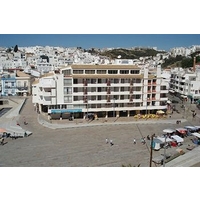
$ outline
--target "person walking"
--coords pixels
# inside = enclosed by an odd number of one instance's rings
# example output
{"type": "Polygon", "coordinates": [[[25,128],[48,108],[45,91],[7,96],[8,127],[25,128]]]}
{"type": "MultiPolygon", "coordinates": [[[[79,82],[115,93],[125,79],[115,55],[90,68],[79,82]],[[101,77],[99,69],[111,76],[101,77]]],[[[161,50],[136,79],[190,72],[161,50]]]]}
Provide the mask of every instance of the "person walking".
{"type": "Polygon", "coordinates": [[[114,144],[112,140],[110,140],[110,145],[113,146],[114,144]]]}
{"type": "Polygon", "coordinates": [[[3,136],[0,140],[2,146],[3,144],[4,146],[4,140],[3,136]]]}
{"type": "Polygon", "coordinates": [[[106,144],[108,144],[108,138],[106,138],[106,144]]]}
{"type": "Polygon", "coordinates": [[[135,145],[136,143],[136,139],[134,137],[133,142],[135,145]]]}

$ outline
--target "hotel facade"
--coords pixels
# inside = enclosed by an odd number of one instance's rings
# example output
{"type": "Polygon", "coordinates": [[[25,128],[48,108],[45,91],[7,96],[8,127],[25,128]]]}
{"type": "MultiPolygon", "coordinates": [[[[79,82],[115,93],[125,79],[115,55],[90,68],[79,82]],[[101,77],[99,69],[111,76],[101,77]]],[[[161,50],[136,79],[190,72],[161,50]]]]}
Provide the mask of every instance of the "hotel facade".
{"type": "Polygon", "coordinates": [[[161,66],[157,66],[156,73],[151,75],[147,66],[143,68],[133,65],[71,65],[61,69],[56,72],[47,74],[35,81],[32,85],[32,93],[33,97],[32,100],[39,112],[47,112],[52,118],[56,113],[61,119],[68,115],[75,115],[76,118],[84,118],[89,113],[93,113],[100,117],[126,117],[133,116],[137,114],[156,113],[157,110],[163,110],[167,109],[166,102],[168,99],[167,94],[168,92],[167,87],[167,83],[162,80],[161,73],[161,66]]]}

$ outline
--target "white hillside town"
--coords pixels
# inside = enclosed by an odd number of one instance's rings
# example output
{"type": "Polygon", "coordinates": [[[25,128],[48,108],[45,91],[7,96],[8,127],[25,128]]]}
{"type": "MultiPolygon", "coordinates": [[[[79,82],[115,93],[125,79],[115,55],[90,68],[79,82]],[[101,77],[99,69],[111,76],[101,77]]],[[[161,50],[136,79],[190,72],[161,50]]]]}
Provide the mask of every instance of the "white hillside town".
{"type": "MultiPolygon", "coordinates": [[[[167,111],[168,92],[175,95],[183,97],[192,103],[197,102],[200,98],[200,64],[196,62],[196,57],[194,57],[193,65],[192,69],[187,68],[185,69],[178,67],[162,69],[161,66],[169,56],[190,56],[191,54],[200,50],[200,45],[195,45],[188,48],[182,47],[177,47],[172,49],[168,52],[159,53],[155,56],[151,57],[142,57],[138,59],[122,59],[120,54],[117,59],[112,59],[106,56],[94,55],[79,47],[70,48],[46,46],[18,47],[17,53],[11,48],[8,52],[8,48],[0,47],[0,90],[1,98],[12,96],[32,96],[32,102],[35,106],[38,112],[47,113],[50,119],[59,119],[72,118],[76,115],[76,118],[84,118],[90,115],[100,118],[119,117],[127,117],[139,114],[154,114],[159,110],[167,111]]],[[[107,50],[103,48],[101,51],[107,50]]]]}

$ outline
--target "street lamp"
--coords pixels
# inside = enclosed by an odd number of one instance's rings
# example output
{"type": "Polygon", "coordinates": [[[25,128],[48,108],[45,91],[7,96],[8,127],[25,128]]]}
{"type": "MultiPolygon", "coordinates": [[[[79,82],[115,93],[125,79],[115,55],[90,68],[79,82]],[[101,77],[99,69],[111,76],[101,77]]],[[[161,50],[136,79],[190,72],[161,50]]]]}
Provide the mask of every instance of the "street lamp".
{"type": "Polygon", "coordinates": [[[152,165],[152,161],[153,151],[153,143],[154,143],[153,139],[155,136],[155,134],[151,135],[150,149],[150,162],[149,167],[153,166],[152,165]]]}
{"type": "Polygon", "coordinates": [[[164,146],[164,156],[163,163],[163,167],[165,167],[166,155],[166,140],[167,136],[168,135],[164,134],[165,139],[164,146]]]}
{"type": "Polygon", "coordinates": [[[149,98],[147,98],[146,101],[146,116],[147,114],[147,107],[149,98]]]}
{"type": "Polygon", "coordinates": [[[87,114],[86,118],[88,118],[88,98],[86,96],[85,100],[85,104],[86,102],[85,106],[86,104],[87,114]]]}
{"type": "Polygon", "coordinates": [[[115,97],[113,100],[113,117],[115,117],[115,97]]]}

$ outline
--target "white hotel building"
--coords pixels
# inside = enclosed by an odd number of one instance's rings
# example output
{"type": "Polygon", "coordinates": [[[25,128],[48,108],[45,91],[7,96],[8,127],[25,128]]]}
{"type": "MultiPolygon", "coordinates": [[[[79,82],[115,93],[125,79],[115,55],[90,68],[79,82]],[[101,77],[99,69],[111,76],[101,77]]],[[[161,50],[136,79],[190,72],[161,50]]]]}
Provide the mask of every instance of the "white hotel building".
{"type": "Polygon", "coordinates": [[[76,113],[76,118],[83,118],[88,113],[95,113],[99,117],[114,117],[112,116],[120,117],[124,116],[126,117],[133,116],[137,114],[154,113],[158,110],[163,110],[167,109],[166,105],[168,89],[167,88],[167,83],[162,80],[161,73],[161,67],[157,66],[156,74],[151,74],[146,66],[143,71],[138,66],[132,65],[72,65],[61,69],[56,73],[49,73],[34,82],[32,86],[33,102],[38,110],[41,112],[48,112],[52,117],[55,113],[59,114],[61,119],[66,117],[63,116],[70,113],[76,113]]]}

